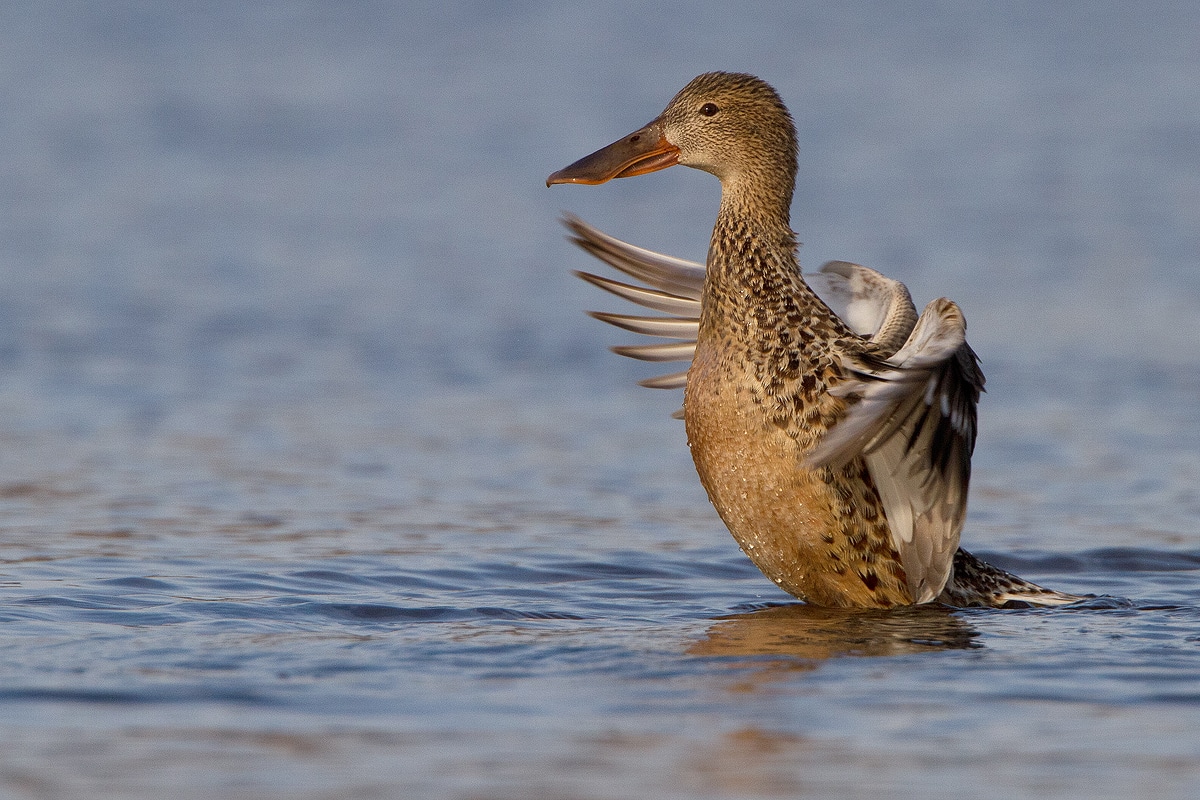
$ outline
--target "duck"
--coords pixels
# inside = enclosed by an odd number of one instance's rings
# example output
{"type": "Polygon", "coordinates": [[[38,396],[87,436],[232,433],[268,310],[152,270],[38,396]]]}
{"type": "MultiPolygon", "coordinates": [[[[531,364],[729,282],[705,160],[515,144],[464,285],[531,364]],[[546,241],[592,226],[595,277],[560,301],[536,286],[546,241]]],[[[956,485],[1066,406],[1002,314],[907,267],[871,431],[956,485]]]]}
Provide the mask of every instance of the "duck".
{"type": "Polygon", "coordinates": [[[749,73],[708,72],[690,81],[649,124],[551,174],[545,183],[594,185],[683,165],[714,174],[721,184],[720,203],[704,265],[634,246],[570,216],[564,219],[574,243],[638,284],[578,271],[580,278],[618,297],[659,313],[654,316],[594,312],[592,316],[620,328],[669,341],[616,347],[620,355],[652,362],[686,362],[686,369],[641,382],[651,388],[684,389],[681,415],[695,468],[711,503],[744,553],[774,584],[809,605],[847,608],[891,608],[931,603],[960,607],[1057,606],[1085,599],[1034,584],[985,562],[960,547],[977,426],[977,407],[985,382],[978,358],[967,342],[962,308],[944,297],[932,301],[918,314],[906,286],[876,271],[850,262],[832,261],[813,274],[802,274],[790,219],[799,151],[793,119],[776,89],[749,73]]]}

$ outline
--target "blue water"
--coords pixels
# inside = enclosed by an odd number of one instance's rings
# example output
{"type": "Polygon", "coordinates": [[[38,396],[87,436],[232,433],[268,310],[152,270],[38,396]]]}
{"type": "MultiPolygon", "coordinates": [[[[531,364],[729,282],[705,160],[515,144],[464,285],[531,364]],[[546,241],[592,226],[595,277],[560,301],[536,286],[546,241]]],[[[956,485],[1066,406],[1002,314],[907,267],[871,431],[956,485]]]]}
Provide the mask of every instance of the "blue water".
{"type": "Polygon", "coordinates": [[[357,798],[1194,797],[1200,794],[1200,194],[1200,13],[1189,4],[1001,3],[986,7],[877,2],[827,4],[620,4],[70,3],[5,12],[0,32],[0,278],[0,798],[357,798]],[[568,274],[594,265],[564,242],[555,217],[567,209],[623,239],[702,259],[718,196],[712,177],[682,169],[598,187],[543,187],[546,174],[648,121],[692,75],[711,69],[752,70],[776,84],[796,115],[803,150],[794,219],[809,267],[835,257],[863,262],[907,282],[919,304],[944,293],[962,304],[988,377],[965,542],[973,552],[1039,582],[1099,598],[1068,610],[837,612],[801,607],[763,578],[738,551],[698,488],[671,395],[634,386],[653,370],[604,351],[625,338],[581,314],[614,304],[568,274]]]}

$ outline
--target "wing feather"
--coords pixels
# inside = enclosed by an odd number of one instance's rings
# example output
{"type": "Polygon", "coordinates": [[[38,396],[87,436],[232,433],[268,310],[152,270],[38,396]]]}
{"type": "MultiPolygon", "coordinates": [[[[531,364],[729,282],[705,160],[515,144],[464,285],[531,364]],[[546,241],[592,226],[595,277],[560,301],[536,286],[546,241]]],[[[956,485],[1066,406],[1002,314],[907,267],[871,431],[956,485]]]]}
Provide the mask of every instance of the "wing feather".
{"type": "Polygon", "coordinates": [[[702,295],[705,270],[704,266],[695,262],[669,256],[629,244],[608,235],[572,216],[566,216],[562,222],[574,234],[570,240],[592,255],[616,269],[665,292],[699,302],[702,295]]]}
{"type": "Polygon", "coordinates": [[[596,286],[624,299],[647,308],[676,316],[699,319],[700,301],[669,294],[661,291],[635,286],[603,277],[576,270],[575,275],[596,286]]]}
{"type": "Polygon", "coordinates": [[[864,266],[842,261],[832,261],[823,265],[817,274],[804,276],[806,281],[829,307],[858,334],[870,340],[876,347],[877,351],[889,356],[902,346],[917,321],[917,315],[908,290],[903,284],[864,266]]]}
{"type": "Polygon", "coordinates": [[[691,320],[671,317],[650,317],[631,315],[615,314],[604,312],[588,312],[593,317],[622,329],[641,334],[670,338],[695,340],[697,329],[697,323],[691,320]]]}
{"type": "Polygon", "coordinates": [[[835,425],[808,456],[810,466],[837,466],[861,455],[878,490],[916,603],[935,600],[950,575],[966,512],[971,457],[976,437],[976,406],[985,381],[975,355],[965,340],[965,320],[957,305],[943,298],[929,303],[904,345],[888,360],[845,359],[850,377],[831,391],[850,402],[846,416],[835,425]]]}
{"type": "Polygon", "coordinates": [[[617,354],[643,361],[656,362],[691,361],[694,355],[696,344],[690,340],[684,342],[659,344],[616,346],[611,349],[617,354]]]}

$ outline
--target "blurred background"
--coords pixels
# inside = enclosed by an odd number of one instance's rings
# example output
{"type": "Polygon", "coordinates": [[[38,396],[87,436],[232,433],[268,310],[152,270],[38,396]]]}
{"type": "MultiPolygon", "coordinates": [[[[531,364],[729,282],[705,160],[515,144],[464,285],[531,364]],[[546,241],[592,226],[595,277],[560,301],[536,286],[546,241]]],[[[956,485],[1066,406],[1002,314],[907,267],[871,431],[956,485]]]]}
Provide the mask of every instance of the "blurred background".
{"type": "Polygon", "coordinates": [[[168,423],[234,384],[270,395],[279,378],[317,380],[322,392],[374,383],[421,393],[444,383],[469,387],[515,373],[547,385],[630,368],[595,346],[604,334],[578,312],[600,300],[566,274],[587,261],[564,245],[554,219],[564,208],[637,243],[702,260],[719,192],[710,176],[683,169],[599,188],[543,187],[545,174],[651,119],[692,75],[712,69],[753,71],[777,86],[795,113],[803,149],[794,218],[808,267],[836,257],[861,261],[906,281],[921,301],[946,293],[963,303],[984,360],[1033,361],[1060,354],[1176,364],[1195,361],[1199,198],[1193,157],[1200,148],[1198,60],[1189,5],[997,3],[985,7],[935,3],[749,4],[736,12],[717,4],[620,5],[311,3],[114,3],[65,3],[6,13],[3,55],[3,311],[0,322],[5,418],[44,417],[50,409],[24,410],[27,392],[54,403],[60,421],[168,423]]]}

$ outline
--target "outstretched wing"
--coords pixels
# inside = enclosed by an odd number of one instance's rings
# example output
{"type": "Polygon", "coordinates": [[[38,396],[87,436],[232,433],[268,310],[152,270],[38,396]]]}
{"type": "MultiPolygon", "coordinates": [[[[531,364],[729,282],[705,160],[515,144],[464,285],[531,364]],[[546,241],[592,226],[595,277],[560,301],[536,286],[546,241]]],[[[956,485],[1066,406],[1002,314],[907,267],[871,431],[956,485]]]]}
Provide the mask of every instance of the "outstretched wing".
{"type": "Polygon", "coordinates": [[[811,466],[837,466],[861,455],[877,488],[916,603],[935,600],[949,577],[966,513],[971,458],[976,436],[976,407],[985,382],[974,353],[965,340],[965,321],[958,306],[944,297],[928,304],[903,346],[887,360],[847,357],[843,363],[851,377],[830,391],[848,400],[849,410],[806,458],[811,466]]]}
{"type": "MultiPolygon", "coordinates": [[[[579,277],[621,298],[669,316],[638,316],[591,312],[595,318],[637,333],[685,340],[679,343],[624,346],[613,348],[619,354],[646,361],[691,361],[698,331],[705,270],[704,265],[641,248],[610,236],[575,217],[567,216],[562,222],[572,232],[571,241],[595,257],[648,286],[638,286],[585,272],[575,272],[579,277]]],[[[876,345],[875,351],[890,355],[902,346],[918,317],[905,285],[860,265],[837,261],[824,264],[819,273],[803,276],[824,302],[856,332],[876,345]]],[[[687,370],[641,383],[658,388],[681,388],[684,384],[687,370]]]]}
{"type": "MultiPolygon", "coordinates": [[[[664,255],[632,245],[605,234],[575,217],[567,216],[562,222],[572,232],[571,241],[595,257],[652,288],[637,286],[584,272],[575,272],[577,276],[600,288],[641,306],[670,315],[649,317],[591,312],[593,317],[633,332],[684,340],[671,343],[622,346],[612,348],[615,352],[636,359],[654,362],[690,362],[694,354],[698,332],[705,267],[697,263],[664,255]]],[[[641,385],[653,388],[682,388],[686,382],[687,369],[641,381],[641,385]]]]}

